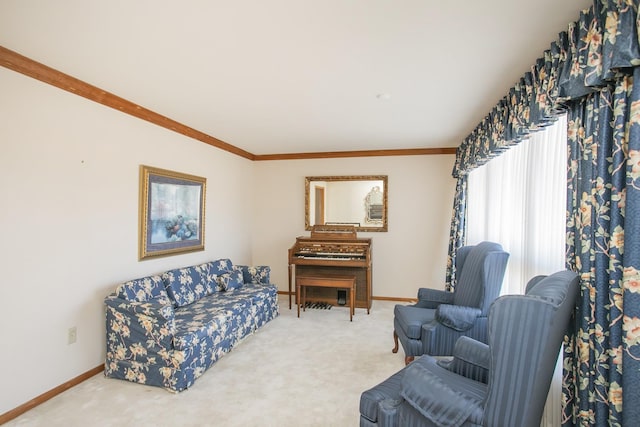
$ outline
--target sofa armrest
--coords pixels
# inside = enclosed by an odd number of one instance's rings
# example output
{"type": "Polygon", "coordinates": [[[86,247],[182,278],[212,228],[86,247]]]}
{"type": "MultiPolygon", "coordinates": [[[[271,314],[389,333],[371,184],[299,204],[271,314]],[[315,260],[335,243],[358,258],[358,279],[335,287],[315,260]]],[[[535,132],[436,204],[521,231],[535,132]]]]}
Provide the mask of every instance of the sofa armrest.
{"type": "Polygon", "coordinates": [[[446,304],[442,304],[438,306],[436,313],[435,319],[442,324],[452,329],[462,332],[469,330],[474,324],[476,320],[483,313],[480,309],[473,307],[459,306],[446,304]]]}
{"type": "Polygon", "coordinates": [[[270,284],[270,266],[256,266],[236,265],[236,267],[241,269],[243,276],[244,283],[265,284],[270,284]]]}
{"type": "Polygon", "coordinates": [[[167,298],[159,298],[144,302],[136,302],[125,300],[112,295],[104,299],[107,308],[106,317],[107,343],[107,351],[119,354],[121,358],[135,359],[135,355],[129,355],[124,353],[134,352],[133,347],[139,345],[149,352],[155,352],[172,348],[175,329],[175,313],[171,301],[167,298]]]}
{"type": "Polygon", "coordinates": [[[162,297],[142,302],[132,301],[120,298],[112,294],[105,298],[105,304],[123,313],[128,312],[134,314],[141,314],[153,317],[157,317],[166,320],[174,320],[174,315],[173,304],[168,298],[162,297]]]}
{"type": "Polygon", "coordinates": [[[442,303],[449,304],[453,303],[454,295],[452,292],[445,291],[428,288],[419,288],[418,293],[418,301],[416,305],[417,307],[435,309],[442,303]]]}
{"type": "Polygon", "coordinates": [[[465,336],[459,338],[456,342],[453,353],[453,359],[449,361],[438,361],[439,364],[450,371],[474,380],[486,383],[488,379],[488,373],[490,366],[490,351],[488,345],[465,336]]]}

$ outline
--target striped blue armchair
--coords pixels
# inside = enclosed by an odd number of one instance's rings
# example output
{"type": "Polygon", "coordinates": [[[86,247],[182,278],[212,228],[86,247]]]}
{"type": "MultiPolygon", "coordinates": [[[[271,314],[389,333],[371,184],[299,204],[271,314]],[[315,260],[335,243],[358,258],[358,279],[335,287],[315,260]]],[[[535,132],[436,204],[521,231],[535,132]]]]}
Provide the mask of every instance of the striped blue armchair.
{"type": "Polygon", "coordinates": [[[458,279],[454,292],[450,292],[426,288],[420,288],[418,292],[418,303],[414,305],[396,305],[394,312],[394,353],[398,352],[398,342],[402,344],[405,354],[405,364],[411,362],[415,356],[426,354],[434,356],[451,356],[457,339],[462,336],[467,336],[486,343],[487,335],[487,315],[490,305],[499,296],[509,256],[498,243],[482,242],[474,246],[466,246],[459,249],[456,259],[456,268],[458,279]]]}
{"type": "Polygon", "coordinates": [[[453,359],[445,361],[428,356],[422,356],[380,384],[362,393],[360,401],[360,427],[421,426],[478,427],[539,427],[560,348],[575,307],[579,289],[579,275],[569,271],[561,271],[548,276],[538,276],[529,281],[525,295],[504,295],[495,300],[488,313],[488,345],[464,336],[456,342],[453,359]]]}

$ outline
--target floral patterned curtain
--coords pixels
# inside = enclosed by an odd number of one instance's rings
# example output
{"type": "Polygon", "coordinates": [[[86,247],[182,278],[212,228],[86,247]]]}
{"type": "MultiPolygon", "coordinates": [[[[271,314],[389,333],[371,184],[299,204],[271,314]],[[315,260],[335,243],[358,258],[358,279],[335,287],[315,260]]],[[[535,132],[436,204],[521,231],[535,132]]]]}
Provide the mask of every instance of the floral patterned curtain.
{"type": "Polygon", "coordinates": [[[446,281],[446,290],[453,291],[455,280],[456,271],[455,264],[455,254],[459,248],[463,245],[465,232],[466,229],[465,224],[467,211],[466,207],[467,201],[467,175],[465,174],[458,177],[456,185],[456,193],[454,199],[454,205],[452,215],[452,223],[449,242],[446,281]]]}
{"type": "Polygon", "coordinates": [[[563,392],[565,425],[631,425],[640,421],[640,407],[629,403],[638,397],[640,380],[640,230],[638,212],[640,205],[640,116],[637,111],[640,104],[640,69],[636,69],[633,75],[621,78],[614,85],[570,106],[568,126],[569,156],[567,206],[567,266],[581,275],[582,292],[572,333],[565,343],[563,392]]]}
{"type": "Polygon", "coordinates": [[[640,391],[640,68],[640,49],[638,43],[638,0],[595,0],[593,6],[580,14],[580,19],[569,26],[534,65],[462,143],[458,149],[453,174],[458,180],[452,223],[448,279],[449,288],[455,286],[455,252],[465,241],[466,174],[553,121],[560,112],[569,111],[567,240],[566,265],[581,275],[581,295],[573,325],[566,340],[563,368],[563,425],[615,426],[634,425],[640,418],[640,405],[636,404],[640,391]]]}

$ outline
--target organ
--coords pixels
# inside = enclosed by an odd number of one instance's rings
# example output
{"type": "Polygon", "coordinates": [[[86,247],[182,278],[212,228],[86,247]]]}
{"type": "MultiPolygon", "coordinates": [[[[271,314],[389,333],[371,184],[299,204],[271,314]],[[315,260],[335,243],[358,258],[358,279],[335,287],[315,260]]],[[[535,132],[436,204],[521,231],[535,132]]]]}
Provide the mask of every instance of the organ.
{"type": "MultiPolygon", "coordinates": [[[[310,237],[297,237],[295,243],[289,250],[289,308],[291,308],[291,296],[295,287],[295,278],[301,276],[356,276],[355,308],[366,308],[368,314],[371,308],[372,270],[372,264],[371,251],[372,243],[370,238],[358,238],[354,227],[346,225],[317,225],[312,228],[310,237]]],[[[322,301],[334,304],[342,304],[335,289],[327,288],[311,288],[306,291],[306,301],[322,301]]]]}

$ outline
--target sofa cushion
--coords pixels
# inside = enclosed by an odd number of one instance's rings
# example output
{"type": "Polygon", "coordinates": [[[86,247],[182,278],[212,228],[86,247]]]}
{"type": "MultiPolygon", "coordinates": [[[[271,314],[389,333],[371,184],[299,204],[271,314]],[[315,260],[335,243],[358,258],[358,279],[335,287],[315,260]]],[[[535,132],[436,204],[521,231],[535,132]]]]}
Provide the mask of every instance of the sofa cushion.
{"type": "Polygon", "coordinates": [[[210,265],[210,274],[218,276],[233,270],[233,265],[230,259],[221,259],[207,263],[210,265]]]}
{"type": "Polygon", "coordinates": [[[244,283],[243,274],[241,270],[234,268],[233,270],[218,276],[218,283],[221,289],[225,291],[236,289],[240,288],[244,283]]]}
{"type": "Polygon", "coordinates": [[[115,292],[117,297],[125,300],[137,302],[144,302],[156,299],[167,298],[167,294],[161,275],[154,275],[125,282],[118,286],[115,292]]]}
{"type": "Polygon", "coordinates": [[[252,327],[251,309],[251,300],[244,295],[237,295],[225,293],[204,298],[188,306],[175,309],[175,326],[174,347],[178,350],[185,350],[193,347],[209,337],[217,335],[220,340],[227,338],[229,334],[235,334],[239,328],[244,330],[252,327]],[[241,328],[239,326],[247,324],[241,328]]]}
{"type": "Polygon", "coordinates": [[[218,271],[213,268],[211,261],[203,264],[196,266],[199,271],[201,275],[202,284],[205,286],[207,296],[220,290],[217,279],[217,274],[212,271],[218,271]]]}
{"type": "Polygon", "coordinates": [[[167,271],[162,275],[168,295],[174,302],[176,307],[180,307],[194,303],[205,296],[211,294],[217,290],[216,285],[211,283],[210,267],[209,262],[205,264],[167,271]]]}
{"type": "MultiPolygon", "coordinates": [[[[232,290],[233,294],[233,298],[240,298],[249,300],[254,305],[261,306],[266,301],[273,300],[277,300],[277,288],[273,285],[265,286],[261,284],[244,283],[242,287],[232,290]]],[[[228,291],[225,295],[229,295],[228,291]]]]}

